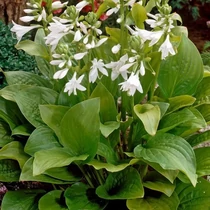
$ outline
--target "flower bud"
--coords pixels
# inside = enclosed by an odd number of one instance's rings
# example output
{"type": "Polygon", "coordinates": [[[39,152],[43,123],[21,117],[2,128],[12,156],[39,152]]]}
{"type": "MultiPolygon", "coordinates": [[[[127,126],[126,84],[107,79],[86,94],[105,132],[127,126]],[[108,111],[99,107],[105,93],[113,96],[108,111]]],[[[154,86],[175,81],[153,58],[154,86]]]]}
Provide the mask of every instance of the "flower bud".
{"type": "Polygon", "coordinates": [[[75,6],[68,6],[66,10],[66,14],[68,15],[71,20],[75,20],[77,17],[78,16],[77,11],[75,6]]]}
{"type": "Polygon", "coordinates": [[[94,12],[90,12],[86,15],[88,16],[85,16],[85,20],[91,25],[96,25],[94,24],[98,21],[97,18],[96,14],[94,12]]]}
{"type": "Polygon", "coordinates": [[[162,5],[162,7],[160,9],[161,13],[163,13],[165,15],[169,15],[171,13],[172,9],[172,7],[167,4],[166,4],[162,5]]]}

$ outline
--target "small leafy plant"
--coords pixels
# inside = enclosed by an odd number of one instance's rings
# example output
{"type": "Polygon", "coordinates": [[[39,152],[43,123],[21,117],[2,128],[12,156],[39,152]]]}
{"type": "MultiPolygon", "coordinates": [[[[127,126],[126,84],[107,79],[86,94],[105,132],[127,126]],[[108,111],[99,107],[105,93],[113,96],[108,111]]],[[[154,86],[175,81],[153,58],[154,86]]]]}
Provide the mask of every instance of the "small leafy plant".
{"type": "Polygon", "coordinates": [[[57,210],[66,209],[76,210],[81,209],[97,210],[110,209],[117,205],[120,209],[141,210],[155,209],[166,210],[206,210],[210,208],[210,184],[204,177],[210,174],[209,165],[210,148],[196,148],[199,144],[209,140],[210,131],[200,132],[201,129],[205,129],[210,121],[209,111],[210,83],[210,76],[204,73],[202,59],[194,44],[187,38],[186,28],[177,25],[177,21],[181,22],[180,15],[172,13],[167,1],[156,0],[144,1],[117,1],[104,0],[96,9],[94,2],[82,1],[74,5],[50,0],[46,1],[32,0],[26,5],[30,7],[24,11],[29,14],[21,18],[25,22],[36,21],[38,23],[25,27],[15,23],[11,30],[16,33],[18,40],[17,48],[35,56],[41,75],[20,71],[4,72],[8,85],[0,91],[0,118],[0,180],[5,182],[18,181],[33,181],[51,183],[55,189],[50,191],[45,189],[31,190],[8,191],[2,201],[2,210],[23,209],[57,210]],[[119,28],[106,27],[104,34],[101,29],[101,16],[106,15],[108,19],[114,13],[118,15],[117,21],[119,28]],[[21,41],[23,34],[33,29],[38,29],[34,41],[28,40],[21,41]],[[91,5],[92,10],[85,13],[83,8],[91,5]],[[157,14],[150,13],[153,8],[157,10],[157,14]],[[146,24],[150,26],[151,30],[144,29],[146,24]]]}

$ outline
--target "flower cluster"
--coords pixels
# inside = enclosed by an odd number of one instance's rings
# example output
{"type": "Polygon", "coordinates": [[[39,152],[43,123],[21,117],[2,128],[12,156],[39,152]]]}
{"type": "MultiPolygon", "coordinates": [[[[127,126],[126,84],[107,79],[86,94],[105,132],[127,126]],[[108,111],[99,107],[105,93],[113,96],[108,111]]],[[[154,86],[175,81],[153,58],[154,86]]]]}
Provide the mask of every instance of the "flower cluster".
{"type": "Polygon", "coordinates": [[[157,0],[159,7],[159,13],[153,14],[146,11],[142,1],[128,0],[116,0],[99,2],[86,0],[81,1],[74,5],[68,5],[68,2],[61,3],[59,0],[53,1],[51,5],[44,1],[32,0],[27,4],[29,8],[24,10],[27,16],[21,17],[21,21],[28,22],[35,21],[39,24],[28,26],[21,26],[13,22],[14,25],[11,30],[16,33],[19,42],[23,35],[34,28],[39,28],[43,27],[46,34],[44,38],[46,45],[50,46],[51,56],[50,64],[56,67],[57,69],[52,78],[57,79],[70,78],[65,87],[64,92],[68,92],[68,94],[77,94],[76,88],[81,91],[85,91],[88,89],[82,83],[84,78],[88,78],[88,83],[95,83],[103,77],[110,77],[112,81],[117,80],[121,90],[126,92],[133,97],[136,91],[143,93],[143,89],[140,81],[146,73],[149,61],[148,57],[149,53],[156,51],[161,53],[161,58],[165,60],[168,56],[176,54],[176,50],[172,43],[171,37],[174,37],[173,30],[176,26],[176,22],[181,20],[179,15],[175,13],[170,14],[170,8],[165,3],[160,7],[161,0],[157,0]],[[114,14],[118,14],[117,23],[120,24],[120,28],[111,29],[107,28],[107,35],[103,34],[101,27],[101,21],[108,18],[114,14]],[[142,21],[142,25],[135,25],[136,21],[136,16],[133,11],[140,9],[147,16],[142,21]],[[133,14],[132,20],[125,14],[130,12],[133,14]],[[145,24],[150,27],[150,31],[145,29],[145,24]],[[107,16],[103,20],[102,16],[103,15],[107,16]],[[100,52],[106,50],[105,54],[100,52]]]}

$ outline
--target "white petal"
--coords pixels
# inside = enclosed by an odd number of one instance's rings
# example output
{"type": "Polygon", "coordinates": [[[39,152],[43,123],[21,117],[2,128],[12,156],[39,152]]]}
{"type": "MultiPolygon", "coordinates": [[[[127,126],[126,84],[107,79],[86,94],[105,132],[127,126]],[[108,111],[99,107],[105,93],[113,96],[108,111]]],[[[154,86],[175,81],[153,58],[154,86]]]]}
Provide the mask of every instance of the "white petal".
{"type": "Polygon", "coordinates": [[[74,59],[77,60],[79,60],[83,58],[88,52],[83,52],[85,53],[78,53],[74,55],[74,59]]]}
{"type": "Polygon", "coordinates": [[[34,20],[34,16],[22,16],[24,17],[20,17],[20,20],[24,22],[29,22],[33,20],[34,20]]]}
{"type": "Polygon", "coordinates": [[[54,75],[53,78],[56,79],[61,79],[65,77],[68,72],[68,68],[65,68],[65,69],[57,71],[54,75]]]}
{"type": "Polygon", "coordinates": [[[79,12],[80,11],[86,6],[89,4],[87,1],[83,1],[79,2],[76,6],[76,8],[79,12]]]}
{"type": "Polygon", "coordinates": [[[116,54],[117,53],[118,53],[121,47],[121,46],[122,45],[118,44],[112,47],[112,53],[116,54]]]}
{"type": "Polygon", "coordinates": [[[143,77],[145,74],[145,68],[143,62],[141,62],[140,69],[140,73],[143,77]]]}
{"type": "Polygon", "coordinates": [[[52,65],[58,65],[64,61],[62,60],[53,60],[49,63],[52,65]]]}

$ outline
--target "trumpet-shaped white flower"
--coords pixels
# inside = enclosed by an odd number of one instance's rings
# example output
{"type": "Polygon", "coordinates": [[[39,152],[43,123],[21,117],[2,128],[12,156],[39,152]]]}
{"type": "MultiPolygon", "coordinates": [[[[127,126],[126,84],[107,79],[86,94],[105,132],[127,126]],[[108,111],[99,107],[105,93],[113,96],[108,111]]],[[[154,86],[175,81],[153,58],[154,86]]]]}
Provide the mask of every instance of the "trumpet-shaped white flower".
{"type": "Polygon", "coordinates": [[[111,68],[112,70],[111,75],[111,79],[114,80],[120,75],[126,80],[127,78],[127,70],[135,63],[126,63],[128,60],[128,55],[126,54],[122,56],[119,61],[113,62],[110,63],[105,65],[107,68],[111,68]]]}
{"type": "Polygon", "coordinates": [[[81,12],[80,11],[86,6],[89,5],[89,2],[88,2],[84,0],[82,1],[80,1],[76,6],[77,11],[81,12]]]}
{"type": "Polygon", "coordinates": [[[67,74],[69,69],[68,68],[64,68],[64,69],[57,71],[53,76],[54,79],[60,79],[64,78],[67,74]]]}
{"type": "Polygon", "coordinates": [[[103,59],[97,60],[95,57],[92,61],[92,65],[90,69],[89,76],[89,82],[92,83],[90,82],[94,83],[98,77],[98,71],[99,71],[104,75],[108,76],[108,73],[106,69],[104,67],[105,65],[102,60],[103,59]]]}
{"type": "Polygon", "coordinates": [[[39,28],[43,26],[39,25],[25,26],[24,26],[17,24],[13,21],[12,20],[13,26],[11,29],[12,32],[16,33],[16,35],[18,42],[20,41],[25,34],[32,30],[36,28],[39,28]]]}
{"type": "Polygon", "coordinates": [[[52,4],[52,10],[60,9],[61,8],[65,7],[68,3],[68,1],[63,3],[60,1],[54,1],[52,4]]]}
{"type": "Polygon", "coordinates": [[[121,83],[118,85],[121,85],[121,90],[123,91],[127,91],[128,95],[133,96],[135,93],[137,89],[140,93],[143,93],[143,90],[140,82],[138,73],[136,74],[134,74],[133,71],[127,81],[121,83]]]}
{"type": "Polygon", "coordinates": [[[172,45],[169,38],[169,35],[167,35],[166,39],[162,44],[159,49],[160,52],[161,50],[162,55],[161,53],[161,58],[164,59],[169,55],[169,54],[174,55],[176,54],[172,45]]]}
{"type": "Polygon", "coordinates": [[[65,86],[64,92],[68,92],[69,97],[72,93],[75,95],[77,95],[77,89],[81,91],[85,91],[86,89],[85,87],[81,85],[82,80],[84,76],[85,75],[81,75],[77,80],[76,75],[77,77],[76,73],[76,71],[73,76],[65,86]]]}
{"type": "Polygon", "coordinates": [[[18,18],[23,22],[29,22],[35,19],[35,16],[25,16],[18,18]]]}

